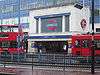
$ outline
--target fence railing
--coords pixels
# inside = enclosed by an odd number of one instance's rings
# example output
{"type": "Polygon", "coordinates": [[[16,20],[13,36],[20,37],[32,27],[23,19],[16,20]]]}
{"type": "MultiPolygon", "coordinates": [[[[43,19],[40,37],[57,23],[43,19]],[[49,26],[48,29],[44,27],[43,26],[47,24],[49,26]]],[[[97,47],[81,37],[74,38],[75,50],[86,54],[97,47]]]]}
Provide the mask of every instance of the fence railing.
{"type": "MultiPolygon", "coordinates": [[[[0,55],[0,63],[3,64],[15,64],[15,63],[19,65],[25,65],[40,66],[48,66],[48,67],[50,66],[55,67],[59,67],[64,68],[62,67],[67,68],[74,68],[72,67],[77,68],[86,68],[91,70],[91,61],[92,63],[91,58],[91,56],[74,56],[71,54],[65,55],[67,54],[49,54],[45,53],[47,54],[39,53],[26,53],[24,54],[12,54],[0,55]]],[[[96,56],[95,59],[95,69],[100,69],[100,56],[96,56]]]]}

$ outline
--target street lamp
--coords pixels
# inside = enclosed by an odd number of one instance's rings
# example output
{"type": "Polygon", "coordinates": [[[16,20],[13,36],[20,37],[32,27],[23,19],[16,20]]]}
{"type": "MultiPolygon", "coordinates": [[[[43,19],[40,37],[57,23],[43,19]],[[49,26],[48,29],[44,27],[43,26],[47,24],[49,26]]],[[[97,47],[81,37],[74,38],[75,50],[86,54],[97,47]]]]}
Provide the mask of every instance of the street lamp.
{"type": "Polygon", "coordinates": [[[20,38],[21,40],[20,35],[20,26],[21,28],[20,23],[20,0],[18,0],[18,63],[19,61],[19,56],[20,44],[20,38]]]}
{"type": "Polygon", "coordinates": [[[95,73],[94,69],[95,63],[94,59],[95,60],[94,56],[95,58],[95,54],[94,43],[94,0],[92,0],[92,9],[91,13],[92,21],[92,46],[91,50],[92,48],[91,53],[91,61],[92,59],[91,68],[91,73],[94,74],[95,73]]]}

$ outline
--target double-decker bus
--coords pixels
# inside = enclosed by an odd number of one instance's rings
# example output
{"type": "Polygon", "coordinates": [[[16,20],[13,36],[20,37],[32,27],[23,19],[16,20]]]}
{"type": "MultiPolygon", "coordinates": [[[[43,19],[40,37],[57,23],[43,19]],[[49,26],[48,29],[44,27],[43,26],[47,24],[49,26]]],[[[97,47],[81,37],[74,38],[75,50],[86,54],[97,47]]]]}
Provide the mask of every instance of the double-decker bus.
{"type": "Polygon", "coordinates": [[[73,35],[72,38],[72,54],[74,55],[87,56],[91,56],[91,52],[93,48],[92,46],[94,45],[95,55],[100,55],[100,34],[93,34],[95,35],[87,34],[80,34],[78,35],[73,35]],[[94,43],[93,44],[92,39],[94,39],[94,43]]]}
{"type": "Polygon", "coordinates": [[[18,28],[19,30],[18,26],[14,25],[0,25],[0,54],[5,52],[8,53],[12,54],[20,52],[18,53],[20,53],[24,52],[23,41],[22,42],[23,37],[22,39],[23,36],[23,33],[21,32],[19,32],[18,28]]]}

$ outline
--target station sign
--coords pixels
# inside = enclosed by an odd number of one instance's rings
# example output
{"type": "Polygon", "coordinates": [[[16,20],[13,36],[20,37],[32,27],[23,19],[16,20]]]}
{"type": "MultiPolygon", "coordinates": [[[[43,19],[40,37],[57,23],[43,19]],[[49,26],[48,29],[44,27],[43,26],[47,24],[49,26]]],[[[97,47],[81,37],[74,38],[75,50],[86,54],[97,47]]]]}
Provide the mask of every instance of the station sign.
{"type": "Polygon", "coordinates": [[[66,38],[64,39],[71,38],[72,35],[50,35],[52,36],[49,35],[47,36],[29,36],[29,39],[63,39],[66,38]]]}
{"type": "Polygon", "coordinates": [[[87,21],[84,19],[82,19],[80,23],[81,24],[81,28],[84,30],[85,29],[87,25],[87,21]]]}

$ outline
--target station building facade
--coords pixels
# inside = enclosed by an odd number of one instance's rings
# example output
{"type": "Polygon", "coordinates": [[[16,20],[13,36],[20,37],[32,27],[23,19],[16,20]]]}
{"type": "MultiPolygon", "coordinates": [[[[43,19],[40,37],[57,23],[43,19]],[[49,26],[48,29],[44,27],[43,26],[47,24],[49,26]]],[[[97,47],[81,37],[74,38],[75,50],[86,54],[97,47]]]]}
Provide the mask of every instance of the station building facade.
{"type": "MultiPolygon", "coordinates": [[[[30,29],[29,33],[30,37],[28,38],[31,38],[27,41],[29,41],[29,48],[28,46],[29,50],[35,51],[34,50],[36,49],[34,45],[35,45],[34,43],[38,42],[40,45],[40,43],[45,45],[46,43],[46,46],[49,46],[53,44],[56,45],[58,45],[59,48],[62,42],[62,47],[65,43],[65,42],[69,44],[70,42],[71,44],[71,36],[74,34],[78,34],[85,33],[89,32],[90,28],[89,28],[90,26],[89,25],[90,11],[88,7],[83,7],[81,10],[75,7],[73,6],[75,5],[66,5],[68,6],[64,5],[66,6],[53,7],[43,8],[42,9],[30,10],[30,16],[29,14],[30,24],[30,29]],[[84,19],[85,21],[85,22],[83,21],[84,19]]],[[[60,50],[62,48],[61,46],[60,50]]],[[[53,49],[53,46],[52,47],[53,49]]]]}

